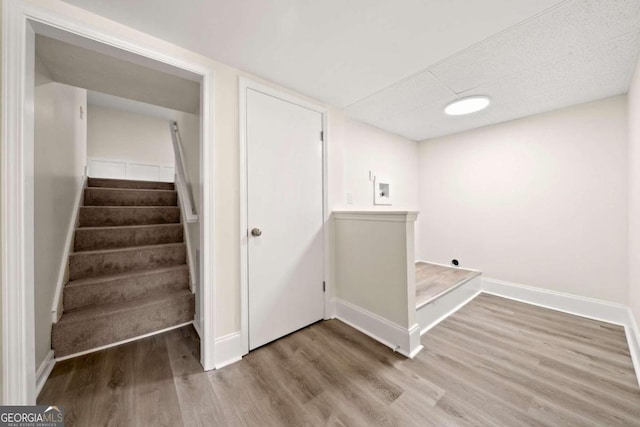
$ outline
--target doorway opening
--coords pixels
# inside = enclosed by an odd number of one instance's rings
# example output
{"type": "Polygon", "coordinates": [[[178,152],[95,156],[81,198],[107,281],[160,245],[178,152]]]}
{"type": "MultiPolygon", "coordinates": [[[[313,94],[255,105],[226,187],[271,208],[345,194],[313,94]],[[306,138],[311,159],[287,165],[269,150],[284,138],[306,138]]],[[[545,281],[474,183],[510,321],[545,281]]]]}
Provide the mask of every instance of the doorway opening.
{"type": "MultiPolygon", "coordinates": [[[[42,370],[36,368],[36,324],[44,315],[53,323],[58,315],[52,302],[47,313],[43,313],[46,303],[36,306],[36,270],[41,267],[37,262],[34,224],[37,206],[37,182],[33,179],[36,168],[35,89],[36,67],[45,66],[53,82],[83,90],[135,103],[167,108],[184,99],[170,91],[178,85],[160,85],[149,76],[172,78],[195,87],[196,108],[180,106],[174,110],[194,116],[189,125],[185,124],[183,134],[190,127],[189,138],[195,141],[190,153],[190,170],[198,169],[192,178],[198,185],[194,187],[193,199],[198,200],[198,224],[183,232],[192,235],[199,258],[194,257],[191,264],[197,295],[196,323],[201,334],[201,362],[205,370],[213,369],[213,229],[213,71],[207,66],[165,53],[135,42],[125,41],[85,24],[79,24],[22,2],[9,2],[3,15],[5,60],[3,64],[4,89],[2,100],[3,122],[2,133],[2,272],[3,311],[2,336],[3,401],[7,404],[35,404],[38,376],[42,370]],[[140,72],[126,73],[134,69],[144,71],[142,76],[150,91],[123,77],[140,76],[140,72]],[[47,52],[57,52],[60,56],[47,56],[47,52]],[[73,65],[73,69],[66,69],[65,64],[73,65]]],[[[166,121],[166,133],[185,117],[178,117],[170,124],[166,121]]],[[[84,108],[73,112],[87,118],[86,94],[84,108]]],[[[47,283],[56,285],[56,277],[47,283]]],[[[64,272],[53,276],[63,277],[64,272]]],[[[71,156],[83,154],[65,153],[71,156]]]]}

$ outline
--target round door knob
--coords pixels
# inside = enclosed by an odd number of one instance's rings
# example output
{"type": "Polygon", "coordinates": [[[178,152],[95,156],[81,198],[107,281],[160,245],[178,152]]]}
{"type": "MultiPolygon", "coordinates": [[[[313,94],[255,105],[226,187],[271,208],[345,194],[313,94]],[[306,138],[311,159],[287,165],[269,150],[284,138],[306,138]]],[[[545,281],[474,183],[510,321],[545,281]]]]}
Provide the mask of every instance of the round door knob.
{"type": "Polygon", "coordinates": [[[262,232],[259,228],[253,228],[251,231],[252,236],[258,237],[259,236],[263,233],[262,232]]]}

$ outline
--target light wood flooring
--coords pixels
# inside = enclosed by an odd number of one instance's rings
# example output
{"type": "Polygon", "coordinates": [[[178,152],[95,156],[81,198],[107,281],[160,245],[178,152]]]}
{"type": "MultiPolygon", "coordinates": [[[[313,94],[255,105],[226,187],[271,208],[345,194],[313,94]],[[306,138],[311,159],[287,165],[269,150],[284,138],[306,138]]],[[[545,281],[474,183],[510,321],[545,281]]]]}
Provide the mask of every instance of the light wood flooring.
{"type": "Polygon", "coordinates": [[[57,363],[37,402],[65,406],[67,426],[307,426],[326,425],[355,426],[389,425],[400,426],[594,426],[627,425],[640,426],[640,393],[622,328],[492,296],[481,295],[422,337],[425,348],[413,361],[405,358],[337,320],[319,322],[251,353],[241,361],[217,371],[203,372],[198,362],[198,337],[190,326],[111,349],[57,363]]]}
{"type": "Polygon", "coordinates": [[[422,262],[419,262],[415,264],[416,270],[416,307],[418,308],[439,297],[451,291],[480,274],[479,272],[422,262]]]}

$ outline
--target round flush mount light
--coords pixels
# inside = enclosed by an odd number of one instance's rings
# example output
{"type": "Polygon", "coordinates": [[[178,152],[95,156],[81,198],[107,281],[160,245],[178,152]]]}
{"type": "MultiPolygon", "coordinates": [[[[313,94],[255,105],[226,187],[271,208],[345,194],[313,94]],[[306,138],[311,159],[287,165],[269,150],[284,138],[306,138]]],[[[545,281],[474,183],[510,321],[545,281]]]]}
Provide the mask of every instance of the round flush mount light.
{"type": "Polygon", "coordinates": [[[480,111],[488,107],[490,103],[490,99],[485,96],[473,96],[469,97],[463,98],[454,101],[450,103],[445,107],[444,112],[448,115],[456,116],[469,114],[480,111]]]}

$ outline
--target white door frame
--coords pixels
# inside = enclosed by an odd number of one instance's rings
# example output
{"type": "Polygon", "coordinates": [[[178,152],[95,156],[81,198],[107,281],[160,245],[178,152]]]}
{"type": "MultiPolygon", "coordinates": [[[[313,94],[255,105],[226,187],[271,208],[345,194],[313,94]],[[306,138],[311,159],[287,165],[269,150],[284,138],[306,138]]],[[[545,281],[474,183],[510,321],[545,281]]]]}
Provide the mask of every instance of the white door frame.
{"type": "Polygon", "coordinates": [[[34,302],[33,207],[34,188],[33,181],[34,137],[33,124],[34,108],[33,88],[27,82],[27,72],[33,73],[33,66],[34,32],[31,23],[38,23],[143,57],[163,63],[201,76],[201,146],[202,210],[206,214],[201,216],[201,279],[202,293],[201,310],[203,314],[201,363],[206,370],[214,369],[214,244],[214,113],[213,70],[205,65],[169,55],[160,50],[124,38],[114,32],[109,32],[87,23],[21,0],[2,0],[2,136],[0,149],[1,165],[1,203],[0,207],[2,312],[2,404],[23,405],[36,403],[35,365],[34,302]]]}
{"type": "Polygon", "coordinates": [[[323,138],[322,145],[323,217],[323,279],[326,285],[324,296],[324,319],[333,317],[330,301],[329,265],[328,258],[329,251],[328,200],[328,167],[327,163],[328,131],[328,111],[326,107],[304,99],[286,92],[240,76],[239,81],[239,102],[240,174],[240,227],[239,231],[240,247],[240,273],[241,307],[240,313],[241,321],[241,337],[242,355],[249,353],[249,347],[248,264],[248,216],[247,139],[246,129],[247,123],[247,90],[251,89],[309,109],[322,114],[322,126],[323,138]]]}

